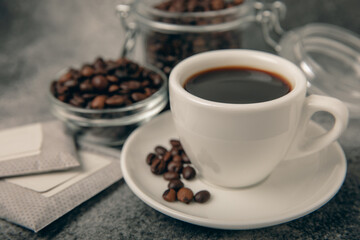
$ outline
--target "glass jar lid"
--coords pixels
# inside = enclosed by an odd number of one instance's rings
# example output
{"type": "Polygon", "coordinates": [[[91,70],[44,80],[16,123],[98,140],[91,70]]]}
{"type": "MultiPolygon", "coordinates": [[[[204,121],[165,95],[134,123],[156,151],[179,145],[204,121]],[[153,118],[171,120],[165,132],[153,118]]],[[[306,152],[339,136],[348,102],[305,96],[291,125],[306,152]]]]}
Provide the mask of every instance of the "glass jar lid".
{"type": "Polygon", "coordinates": [[[309,92],[319,94],[331,96],[339,99],[346,103],[351,113],[351,117],[360,118],[360,38],[350,31],[332,25],[322,24],[309,24],[286,33],[281,39],[279,45],[279,55],[295,63],[304,73],[308,80],[308,86],[309,92]]]}

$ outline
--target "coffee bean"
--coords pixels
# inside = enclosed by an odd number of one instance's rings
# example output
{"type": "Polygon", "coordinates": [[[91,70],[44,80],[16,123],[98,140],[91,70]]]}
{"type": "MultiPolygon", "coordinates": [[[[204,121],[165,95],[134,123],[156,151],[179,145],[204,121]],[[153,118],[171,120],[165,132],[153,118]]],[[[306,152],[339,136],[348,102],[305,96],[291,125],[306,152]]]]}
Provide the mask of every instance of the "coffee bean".
{"type": "Polygon", "coordinates": [[[119,81],[117,77],[113,75],[107,75],[106,77],[109,82],[114,83],[118,83],[119,81]]]}
{"type": "Polygon", "coordinates": [[[68,87],[65,86],[59,82],[57,82],[56,85],[55,90],[56,88],[57,94],[62,95],[66,94],[68,91],[69,90],[68,87]]]}
{"type": "Polygon", "coordinates": [[[211,4],[211,9],[214,10],[219,10],[224,9],[225,5],[224,1],[222,0],[212,0],[210,4],[211,4]]]}
{"type": "Polygon", "coordinates": [[[152,83],[154,86],[158,86],[162,84],[162,81],[161,76],[155,73],[151,73],[149,76],[152,81],[152,83]]]}
{"type": "Polygon", "coordinates": [[[126,98],[124,96],[118,95],[114,95],[114,96],[107,98],[105,103],[106,103],[107,106],[114,107],[119,107],[125,104],[125,102],[126,98]]]}
{"type": "Polygon", "coordinates": [[[139,81],[129,80],[131,81],[122,82],[124,83],[120,84],[120,87],[123,89],[132,91],[135,90],[139,89],[141,87],[141,83],[139,81]]]}
{"type": "Polygon", "coordinates": [[[166,75],[169,75],[172,69],[171,67],[167,66],[166,65],[163,69],[163,70],[166,75]]]}
{"type": "Polygon", "coordinates": [[[156,157],[157,156],[153,153],[149,153],[146,158],[146,163],[149,165],[151,165],[153,161],[156,157]]]}
{"type": "Polygon", "coordinates": [[[82,94],[82,98],[84,98],[86,100],[90,100],[96,97],[96,94],[88,93],[84,93],[86,94],[82,94]]]}
{"type": "Polygon", "coordinates": [[[181,157],[184,163],[191,163],[191,162],[187,155],[185,155],[187,154],[183,152],[181,155],[181,157]]]}
{"type": "Polygon", "coordinates": [[[111,93],[113,93],[119,90],[119,89],[118,85],[112,84],[114,85],[110,85],[109,89],[108,87],[108,92],[111,93]]]}
{"type": "Polygon", "coordinates": [[[167,189],[163,194],[163,199],[169,202],[173,202],[176,201],[176,193],[174,189],[167,189]]]}
{"type": "Polygon", "coordinates": [[[135,73],[138,69],[139,67],[140,66],[132,62],[128,62],[126,66],[127,67],[127,71],[131,74],[131,73],[135,73]]]}
{"type": "Polygon", "coordinates": [[[147,96],[145,94],[137,92],[131,94],[131,98],[136,102],[138,102],[147,98],[147,96]]]}
{"type": "Polygon", "coordinates": [[[74,95],[72,99],[70,99],[69,103],[74,106],[79,107],[83,107],[85,103],[85,101],[82,97],[75,95],[74,95]]]}
{"type": "Polygon", "coordinates": [[[110,60],[106,62],[106,66],[105,69],[108,74],[114,74],[115,71],[115,75],[117,75],[116,73],[118,70],[118,64],[115,62],[111,60],[110,60]]]}
{"type": "Polygon", "coordinates": [[[78,86],[78,81],[74,79],[71,79],[67,80],[65,83],[64,81],[64,86],[70,89],[74,88],[78,86]]]}
{"type": "Polygon", "coordinates": [[[108,85],[108,81],[105,77],[101,75],[96,75],[98,76],[93,77],[91,81],[92,84],[94,88],[100,91],[103,91],[107,89],[108,85]]]}
{"type": "Polygon", "coordinates": [[[184,187],[184,185],[182,181],[178,179],[173,179],[169,181],[168,188],[170,189],[174,189],[175,191],[179,190],[179,189],[184,187]]]}
{"type": "Polygon", "coordinates": [[[165,147],[161,146],[156,146],[154,150],[155,150],[155,152],[159,155],[165,155],[167,151],[165,147]]]}
{"type": "Polygon", "coordinates": [[[178,155],[174,155],[173,157],[173,161],[176,162],[180,162],[181,164],[182,160],[182,157],[178,155]]]}
{"type": "Polygon", "coordinates": [[[166,152],[164,156],[163,155],[163,160],[167,163],[171,161],[172,159],[172,157],[171,152],[166,152]]]}
{"type": "Polygon", "coordinates": [[[153,94],[153,90],[150,88],[146,88],[144,89],[145,93],[145,96],[148,97],[153,94]]]}
{"type": "Polygon", "coordinates": [[[170,162],[169,162],[167,166],[167,170],[170,172],[176,172],[180,173],[181,172],[183,167],[181,162],[176,161],[172,161],[170,162]]]}
{"type": "Polygon", "coordinates": [[[81,92],[91,92],[93,91],[93,87],[92,84],[91,84],[89,79],[87,79],[81,83],[79,87],[81,92]]]}
{"type": "Polygon", "coordinates": [[[115,72],[115,76],[120,80],[123,80],[129,77],[127,72],[124,70],[117,69],[115,72]]]}
{"type": "Polygon", "coordinates": [[[121,69],[124,69],[129,61],[128,60],[124,58],[119,58],[121,59],[116,60],[116,62],[121,69]]]}
{"type": "Polygon", "coordinates": [[[207,191],[206,190],[202,190],[195,194],[194,199],[195,201],[199,203],[203,203],[207,202],[210,198],[210,193],[207,191]]]}
{"type": "Polygon", "coordinates": [[[83,76],[88,77],[92,76],[94,74],[94,70],[93,68],[89,66],[86,66],[82,68],[81,73],[83,76]]]}
{"type": "Polygon", "coordinates": [[[57,99],[63,102],[65,102],[67,98],[66,95],[59,95],[58,97],[57,95],[57,99]]]}
{"type": "Polygon", "coordinates": [[[176,172],[165,172],[163,175],[164,179],[167,180],[180,179],[180,175],[176,172]]]}
{"type": "Polygon", "coordinates": [[[193,179],[196,175],[196,172],[194,168],[190,166],[187,166],[183,168],[182,171],[182,175],[184,179],[189,180],[193,179]]]}
{"type": "Polygon", "coordinates": [[[96,97],[92,100],[91,104],[91,108],[94,109],[103,109],[105,106],[105,102],[107,97],[104,95],[100,95],[96,97]]]}
{"type": "Polygon", "coordinates": [[[95,69],[105,69],[106,65],[105,61],[100,57],[98,57],[95,61],[93,65],[95,69]]]}
{"type": "Polygon", "coordinates": [[[184,188],[179,189],[177,193],[177,199],[182,202],[188,204],[193,200],[193,193],[191,189],[183,187],[184,188]]]}
{"type": "Polygon", "coordinates": [[[181,145],[180,141],[175,139],[171,139],[170,142],[170,143],[173,147],[177,147],[181,146],[181,145]]]}
{"type": "Polygon", "coordinates": [[[165,161],[161,160],[163,159],[156,158],[152,161],[151,168],[150,167],[151,171],[151,172],[157,175],[159,175],[163,173],[165,171],[166,165],[165,161]]]}
{"type": "Polygon", "coordinates": [[[59,80],[60,83],[63,83],[68,80],[72,77],[72,73],[69,71],[67,72],[60,77],[59,80]]]}

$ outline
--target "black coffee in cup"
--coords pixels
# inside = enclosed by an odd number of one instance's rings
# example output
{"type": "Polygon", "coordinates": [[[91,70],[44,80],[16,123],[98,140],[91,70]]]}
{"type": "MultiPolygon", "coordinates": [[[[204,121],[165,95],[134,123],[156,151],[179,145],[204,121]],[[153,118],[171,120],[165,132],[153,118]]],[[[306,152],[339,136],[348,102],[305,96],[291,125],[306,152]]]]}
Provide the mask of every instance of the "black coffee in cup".
{"type": "Polygon", "coordinates": [[[196,96],[207,100],[224,103],[241,104],[256,103],[268,101],[284,96],[291,91],[291,85],[286,79],[279,75],[274,73],[262,70],[245,67],[231,66],[227,67],[224,67],[208,69],[195,74],[188,78],[184,83],[184,89],[190,93],[196,96]]]}

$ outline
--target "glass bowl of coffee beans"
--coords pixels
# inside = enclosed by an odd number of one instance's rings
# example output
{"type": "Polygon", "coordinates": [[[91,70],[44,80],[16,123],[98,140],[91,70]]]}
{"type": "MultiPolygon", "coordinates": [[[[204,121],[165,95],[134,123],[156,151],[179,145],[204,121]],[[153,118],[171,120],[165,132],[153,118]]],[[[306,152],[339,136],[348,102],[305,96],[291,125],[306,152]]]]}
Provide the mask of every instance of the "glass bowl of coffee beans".
{"type": "Polygon", "coordinates": [[[56,79],[51,81],[49,94],[51,105],[51,111],[57,118],[64,122],[68,130],[75,135],[79,140],[109,146],[118,146],[122,145],[126,138],[136,127],[149,120],[164,109],[168,100],[166,76],[159,70],[150,66],[142,66],[135,62],[125,58],[121,58],[116,60],[105,60],[99,57],[92,64],[85,64],[79,68],[73,68],[65,69],[59,73],[56,79]]]}

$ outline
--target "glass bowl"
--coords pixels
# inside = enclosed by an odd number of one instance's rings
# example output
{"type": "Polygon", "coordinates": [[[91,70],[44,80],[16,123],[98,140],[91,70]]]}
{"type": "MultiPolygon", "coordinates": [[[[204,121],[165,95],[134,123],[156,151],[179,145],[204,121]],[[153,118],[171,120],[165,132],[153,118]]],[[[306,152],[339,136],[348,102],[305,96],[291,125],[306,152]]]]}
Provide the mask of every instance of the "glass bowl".
{"type": "MultiPolygon", "coordinates": [[[[168,100],[167,85],[167,79],[164,73],[157,69],[151,66],[145,65],[144,67],[155,72],[160,75],[163,81],[161,86],[157,91],[147,98],[141,101],[123,107],[107,109],[88,109],[76,107],[61,101],[54,97],[50,90],[50,82],[48,94],[50,101],[51,113],[65,124],[68,131],[72,134],[74,134],[78,141],[81,141],[108,146],[121,146],[132,131],[140,125],[148,121],[163,110],[167,104],[168,100]]],[[[65,69],[56,74],[56,79],[69,70],[70,69],[65,69]]]]}

